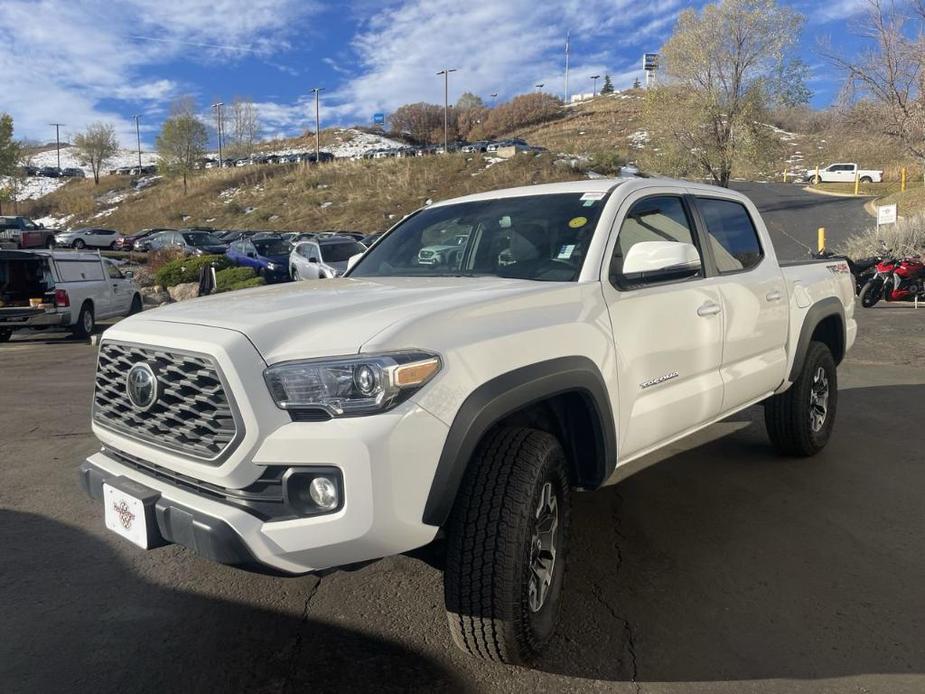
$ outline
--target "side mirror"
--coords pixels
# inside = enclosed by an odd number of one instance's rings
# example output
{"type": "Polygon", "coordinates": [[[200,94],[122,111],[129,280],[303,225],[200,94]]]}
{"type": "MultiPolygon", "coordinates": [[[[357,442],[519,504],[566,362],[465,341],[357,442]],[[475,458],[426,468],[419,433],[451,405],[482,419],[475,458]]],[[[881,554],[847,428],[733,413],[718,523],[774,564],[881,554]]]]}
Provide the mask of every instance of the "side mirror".
{"type": "Polygon", "coordinates": [[[127,279],[133,279],[134,275],[134,271],[127,271],[125,272],[124,273],[124,277],[127,279]]]}
{"type": "Polygon", "coordinates": [[[308,258],[308,262],[313,263],[318,263],[319,261],[318,257],[312,256],[308,258]]]}
{"type": "Polygon", "coordinates": [[[695,246],[689,243],[654,241],[635,243],[627,253],[623,262],[622,275],[630,281],[658,281],[674,279],[681,279],[695,275],[700,271],[702,266],[699,254],[695,246]]]}
{"type": "Polygon", "coordinates": [[[363,253],[359,253],[350,257],[347,262],[347,270],[350,270],[360,259],[363,255],[363,253]]]}

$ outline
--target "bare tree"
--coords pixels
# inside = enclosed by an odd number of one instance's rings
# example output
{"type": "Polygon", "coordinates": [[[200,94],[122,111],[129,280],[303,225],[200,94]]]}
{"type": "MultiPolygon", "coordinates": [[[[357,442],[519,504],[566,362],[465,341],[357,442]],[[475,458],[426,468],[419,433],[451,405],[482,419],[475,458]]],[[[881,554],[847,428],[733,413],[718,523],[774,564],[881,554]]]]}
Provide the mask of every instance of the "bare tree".
{"type": "Polygon", "coordinates": [[[77,150],[79,160],[83,163],[90,166],[94,179],[95,184],[99,184],[99,176],[105,162],[116,154],[119,148],[114,128],[110,123],[96,122],[89,125],[83,133],[77,134],[74,138],[74,144],[77,150]]]}
{"type": "Polygon", "coordinates": [[[925,2],[918,0],[911,4],[898,6],[891,0],[867,0],[869,5],[865,20],[857,25],[856,33],[867,40],[871,47],[850,57],[839,54],[827,47],[822,50],[828,60],[845,74],[846,80],[843,98],[866,116],[865,120],[882,133],[899,143],[910,156],[925,162],[925,37],[920,26],[925,18],[925,2]]]}
{"type": "Polygon", "coordinates": [[[13,201],[16,197],[16,185],[22,150],[21,144],[13,138],[13,119],[8,113],[0,113],[0,179],[6,179],[0,190],[0,212],[2,212],[2,201],[13,201]]]}
{"type": "Polygon", "coordinates": [[[719,0],[700,11],[687,10],[680,15],[674,32],[661,50],[667,81],[649,90],[646,97],[645,118],[649,141],[645,156],[656,170],[677,175],[707,174],[717,184],[727,186],[736,163],[746,160],[759,164],[770,158],[777,144],[766,125],[769,108],[780,105],[791,105],[807,101],[809,96],[803,78],[805,67],[801,62],[787,59],[788,49],[795,43],[802,25],[802,17],[792,9],[779,6],[775,0],[719,0]]]}
{"type": "Polygon", "coordinates": [[[163,166],[168,175],[182,176],[185,195],[187,192],[187,179],[195,168],[198,161],[204,156],[208,142],[208,129],[195,113],[195,103],[187,98],[174,103],[173,115],[164,122],[162,129],[156,140],[156,147],[163,166]]]}
{"type": "Polygon", "coordinates": [[[257,110],[253,102],[241,97],[235,97],[231,105],[230,113],[231,127],[229,149],[237,156],[250,156],[253,152],[260,135],[260,128],[257,110]]]}

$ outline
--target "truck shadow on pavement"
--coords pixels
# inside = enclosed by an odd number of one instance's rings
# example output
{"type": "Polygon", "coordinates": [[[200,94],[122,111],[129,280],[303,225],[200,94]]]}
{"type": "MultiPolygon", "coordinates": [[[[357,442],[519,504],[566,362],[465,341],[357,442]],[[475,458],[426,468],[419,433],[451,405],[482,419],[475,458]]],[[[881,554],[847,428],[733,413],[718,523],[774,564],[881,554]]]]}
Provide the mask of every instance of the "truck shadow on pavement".
{"type": "MultiPolygon", "coordinates": [[[[0,509],[0,625],[0,687],[5,692],[201,692],[317,692],[365,690],[374,685],[377,691],[459,691],[455,676],[424,655],[408,651],[399,644],[301,616],[229,601],[217,596],[197,594],[195,584],[183,591],[167,589],[144,580],[108,545],[82,530],[33,514],[0,509]],[[42,547],[43,562],[36,563],[36,547],[42,547]]],[[[304,591],[305,608],[318,579],[308,577],[288,582],[279,592],[304,591]]],[[[229,570],[229,591],[240,578],[229,570]]]]}
{"type": "Polygon", "coordinates": [[[571,550],[560,630],[538,669],[585,678],[646,682],[742,681],[787,678],[809,680],[870,674],[925,674],[925,502],[921,499],[925,489],[924,438],[921,428],[894,413],[925,401],[925,386],[911,385],[842,390],[834,436],[826,450],[813,460],[778,458],[766,439],[760,406],[718,425],[738,430],[678,454],[608,490],[575,497],[571,550]]]}

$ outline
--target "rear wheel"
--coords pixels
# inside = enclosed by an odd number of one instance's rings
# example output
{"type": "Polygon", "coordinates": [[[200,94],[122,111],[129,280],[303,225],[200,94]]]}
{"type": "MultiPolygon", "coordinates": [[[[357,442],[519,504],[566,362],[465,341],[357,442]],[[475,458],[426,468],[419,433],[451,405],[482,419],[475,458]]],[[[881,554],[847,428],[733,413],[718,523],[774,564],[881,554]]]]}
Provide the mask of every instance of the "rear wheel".
{"type": "Polygon", "coordinates": [[[470,463],[447,528],[447,563],[444,578],[445,601],[451,635],[458,648],[482,659],[510,663],[523,663],[538,654],[553,634],[558,618],[565,566],[570,512],[569,488],[565,456],[557,439],[548,433],[524,427],[500,429],[487,437],[470,463]]]}
{"type": "Polygon", "coordinates": [[[299,273],[297,267],[293,266],[290,269],[290,275],[293,281],[298,281],[301,279],[299,275],[299,273]]]}
{"type": "Polygon", "coordinates": [[[872,307],[879,302],[882,296],[882,291],[884,282],[880,279],[870,279],[863,287],[860,292],[859,297],[862,306],[866,308],[872,307]]]}
{"type": "Polygon", "coordinates": [[[86,243],[81,239],[77,239],[72,244],[73,248],[78,249],[82,249],[86,247],[86,243]]]}
{"type": "Polygon", "coordinates": [[[93,308],[89,302],[85,302],[82,306],[79,314],[77,322],[72,329],[74,336],[80,338],[88,338],[92,333],[95,326],[95,320],[93,308]]]}
{"type": "Polygon", "coordinates": [[[46,240],[45,244],[45,248],[48,249],[53,249],[55,246],[55,240],[53,236],[49,236],[46,240]]]}
{"type": "Polygon", "coordinates": [[[872,183],[872,178],[868,176],[865,176],[860,178],[860,182],[863,183],[872,183]]]}
{"type": "Polygon", "coordinates": [[[821,182],[821,178],[818,176],[813,176],[811,180],[811,184],[817,185],[821,182]]]}
{"type": "Polygon", "coordinates": [[[786,392],[770,397],[765,403],[765,422],[770,439],[779,452],[790,456],[807,457],[818,453],[827,443],[834,425],[837,406],[837,374],[834,359],[828,347],[820,342],[811,342],[804,361],[800,375],[786,392]]]}
{"type": "Polygon", "coordinates": [[[10,340],[12,335],[12,329],[6,328],[0,328],[0,343],[6,342],[10,340]]]}

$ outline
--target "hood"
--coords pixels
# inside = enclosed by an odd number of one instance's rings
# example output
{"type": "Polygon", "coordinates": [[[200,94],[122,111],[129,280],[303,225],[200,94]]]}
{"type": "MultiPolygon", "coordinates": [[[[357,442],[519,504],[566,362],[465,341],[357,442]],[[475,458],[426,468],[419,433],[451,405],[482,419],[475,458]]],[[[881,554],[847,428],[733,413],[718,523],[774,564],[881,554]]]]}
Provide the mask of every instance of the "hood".
{"type": "Polygon", "coordinates": [[[284,255],[279,255],[261,256],[262,259],[271,262],[275,264],[284,266],[288,264],[289,260],[289,254],[282,254],[284,255]]]}
{"type": "Polygon", "coordinates": [[[502,300],[520,295],[553,290],[557,284],[488,277],[484,278],[420,278],[336,279],[290,283],[217,295],[181,302],[139,314],[122,322],[128,328],[134,321],[156,321],[211,326],[240,332],[250,340],[269,364],[291,359],[354,354],[371,338],[396,323],[435,314],[440,315],[461,306],[502,300]]]}

